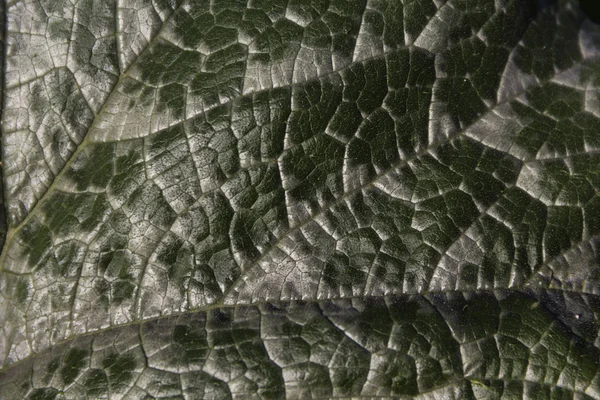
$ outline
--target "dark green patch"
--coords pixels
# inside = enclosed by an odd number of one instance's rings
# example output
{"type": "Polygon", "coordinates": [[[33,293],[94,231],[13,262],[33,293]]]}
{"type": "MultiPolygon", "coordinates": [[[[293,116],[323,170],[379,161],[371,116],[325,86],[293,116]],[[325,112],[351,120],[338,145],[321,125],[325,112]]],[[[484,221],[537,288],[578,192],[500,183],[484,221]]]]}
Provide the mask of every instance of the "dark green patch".
{"type": "Polygon", "coordinates": [[[426,200],[420,203],[418,207],[419,211],[415,212],[415,221],[422,226],[427,226],[422,231],[423,239],[429,244],[442,252],[478,217],[479,212],[471,197],[462,191],[455,190],[441,196],[426,200]]]}
{"type": "MultiPolygon", "coordinates": [[[[360,146],[359,152],[364,152],[363,159],[367,163],[369,167],[381,171],[389,169],[399,161],[399,153],[397,147],[397,139],[394,122],[390,115],[385,111],[381,110],[377,110],[364,120],[356,135],[364,145],[360,146]]],[[[356,156],[358,160],[362,157],[352,152],[351,146],[349,146],[347,154],[349,159],[348,163],[353,166],[362,164],[356,161],[351,157],[356,156]]],[[[375,170],[373,170],[371,180],[375,175],[375,170]]]]}
{"type": "Polygon", "coordinates": [[[41,389],[35,389],[27,398],[27,400],[53,400],[55,399],[59,392],[59,391],[53,388],[43,388],[41,389]]]}
{"type": "Polygon", "coordinates": [[[53,233],[63,235],[78,229],[88,232],[97,227],[105,213],[109,210],[109,206],[106,194],[84,193],[67,193],[56,191],[52,196],[51,200],[44,203],[43,208],[47,223],[49,228],[53,233]]]}
{"type": "Polygon", "coordinates": [[[378,378],[374,383],[379,385],[385,388],[389,388],[394,395],[408,395],[413,396],[419,394],[419,389],[417,383],[417,371],[414,359],[406,355],[399,356],[390,354],[389,358],[385,359],[382,364],[378,366],[378,378]]]}
{"type": "Polygon", "coordinates": [[[367,307],[354,319],[353,328],[358,343],[367,349],[372,353],[386,348],[388,343],[393,324],[389,311],[385,304],[379,299],[374,300],[367,300],[367,307]]]}
{"type": "Polygon", "coordinates": [[[111,180],[109,186],[114,193],[122,195],[126,194],[131,187],[135,185],[135,180],[143,175],[144,167],[143,162],[142,164],[140,154],[132,150],[127,155],[119,156],[116,160],[116,172],[114,176],[111,180]]]}
{"type": "Polygon", "coordinates": [[[81,372],[82,369],[87,363],[88,352],[86,350],[75,348],[71,348],[66,354],[62,362],[63,366],[60,370],[60,374],[65,385],[69,385],[74,382],[81,372]]]}
{"type": "Polygon", "coordinates": [[[185,88],[181,85],[175,83],[163,86],[159,89],[158,98],[158,111],[163,111],[167,109],[170,111],[174,118],[182,119],[184,117],[185,107],[185,88]]]}
{"type": "Polygon", "coordinates": [[[274,363],[270,358],[262,342],[258,340],[241,343],[239,341],[237,345],[240,357],[249,368],[249,372],[258,386],[257,392],[261,397],[268,398],[285,398],[285,386],[281,368],[274,363]]]}
{"type": "Polygon", "coordinates": [[[85,382],[85,387],[88,395],[93,396],[99,396],[103,394],[108,392],[109,387],[108,383],[108,379],[104,370],[94,369],[89,372],[85,382]]]}
{"type": "Polygon", "coordinates": [[[193,77],[201,71],[202,61],[202,57],[200,52],[184,50],[166,41],[159,40],[155,42],[149,47],[148,51],[143,53],[137,64],[140,69],[142,80],[152,85],[164,85],[172,83],[189,83],[193,77]]]}
{"type": "Polygon", "coordinates": [[[59,357],[55,357],[49,362],[47,368],[47,372],[50,374],[54,374],[58,369],[60,365],[60,361],[59,357]]]}
{"type": "Polygon", "coordinates": [[[570,248],[575,244],[581,241],[583,234],[583,215],[581,209],[577,207],[550,207],[548,211],[548,225],[544,232],[544,258],[549,261],[553,258],[570,248]]]}
{"type": "Polygon", "coordinates": [[[293,109],[289,120],[288,139],[295,144],[299,144],[317,135],[322,133],[333,116],[342,98],[342,93],[340,90],[340,80],[338,75],[332,75],[330,79],[310,82],[304,85],[292,88],[292,101],[293,109]]]}
{"type": "Polygon", "coordinates": [[[204,362],[209,352],[208,345],[206,338],[201,329],[194,329],[188,326],[182,325],[176,325],[173,331],[173,341],[184,349],[184,361],[187,363],[196,365],[196,364],[204,362]]]}
{"type": "MultiPolygon", "coordinates": [[[[112,296],[113,302],[117,305],[121,304],[123,301],[127,300],[132,299],[135,289],[135,285],[128,280],[119,280],[112,285],[113,290],[112,291],[112,296]]],[[[130,277],[128,274],[128,278],[130,277]]]]}
{"type": "Polygon", "coordinates": [[[78,268],[81,263],[76,261],[76,259],[82,250],[82,244],[75,241],[64,243],[56,247],[54,252],[53,271],[56,276],[66,277],[73,273],[78,268]]]}
{"type": "Polygon", "coordinates": [[[130,382],[133,377],[133,373],[136,367],[136,361],[133,355],[125,353],[119,355],[113,354],[105,358],[102,362],[102,367],[107,371],[110,385],[110,387],[114,389],[126,386],[130,382]]]}
{"type": "Polygon", "coordinates": [[[361,112],[368,115],[381,106],[388,91],[387,80],[387,67],[384,59],[375,59],[364,62],[363,71],[365,81],[364,86],[360,91],[356,103],[361,112]]]}
{"type": "Polygon", "coordinates": [[[25,252],[28,257],[28,264],[32,267],[37,265],[45,253],[50,249],[52,242],[52,237],[51,232],[46,225],[43,225],[36,220],[33,220],[24,226],[20,233],[20,237],[24,244],[26,249],[25,252]]]}
{"type": "Polygon", "coordinates": [[[580,60],[581,56],[578,45],[573,47],[572,43],[577,43],[578,31],[577,14],[570,11],[568,7],[562,7],[558,13],[546,12],[540,13],[536,19],[529,26],[516,49],[514,59],[518,67],[526,73],[533,74],[540,80],[548,80],[557,70],[564,70],[572,66],[576,62],[580,60]]]}
{"type": "Polygon", "coordinates": [[[316,201],[317,197],[331,201],[337,197],[343,190],[342,177],[338,174],[343,165],[344,149],[341,144],[328,136],[320,135],[285,153],[281,162],[283,177],[289,179],[291,187],[290,193],[295,199],[300,200],[316,201]]]}
{"type": "Polygon", "coordinates": [[[15,296],[19,304],[24,305],[28,297],[29,293],[29,286],[28,282],[26,278],[19,278],[16,284],[15,292],[15,296]]]}
{"type": "Polygon", "coordinates": [[[100,259],[99,265],[100,271],[110,277],[120,277],[127,274],[129,269],[130,263],[129,257],[126,251],[119,250],[103,254],[100,259]]]}
{"type": "Polygon", "coordinates": [[[127,205],[132,208],[144,213],[145,217],[154,225],[161,228],[166,228],[170,227],[176,218],[176,214],[169,204],[165,199],[161,189],[156,184],[146,181],[142,186],[135,190],[127,200],[127,205]]]}
{"type": "Polygon", "coordinates": [[[89,148],[87,152],[81,153],[76,163],[68,170],[66,175],[76,183],[77,190],[82,191],[89,190],[91,185],[100,188],[105,188],[108,184],[113,175],[114,161],[114,144],[96,144],[89,148]]]}
{"type": "MultiPolygon", "coordinates": [[[[175,239],[174,241],[165,243],[165,246],[161,248],[157,258],[160,261],[164,263],[169,267],[173,266],[177,263],[178,259],[178,255],[184,243],[181,239],[175,239]]],[[[173,271],[169,273],[169,279],[172,279],[176,277],[180,277],[184,274],[178,274],[173,271]]]]}
{"type": "MultiPolygon", "coordinates": [[[[360,392],[367,379],[369,371],[370,354],[367,350],[350,340],[341,340],[335,347],[338,358],[337,360],[339,365],[330,369],[331,381],[333,385],[341,394],[350,395],[360,392]]],[[[338,331],[323,332],[327,335],[334,335],[334,332],[340,332],[338,331]]]]}
{"type": "Polygon", "coordinates": [[[347,255],[339,252],[336,252],[326,263],[323,273],[323,280],[329,285],[333,287],[339,287],[350,286],[362,283],[365,281],[366,273],[350,263],[350,261],[347,255]]]}
{"type": "Polygon", "coordinates": [[[94,288],[100,296],[100,301],[104,303],[108,303],[109,293],[112,300],[116,305],[120,304],[124,301],[132,298],[135,291],[136,286],[133,282],[134,278],[130,271],[131,263],[129,254],[123,250],[117,250],[100,254],[98,265],[99,271],[106,279],[103,278],[95,282],[94,288]]]}
{"type": "Polygon", "coordinates": [[[108,307],[110,303],[108,294],[110,289],[110,283],[108,282],[104,279],[98,279],[94,284],[94,289],[98,295],[98,299],[103,306],[108,307]]]}

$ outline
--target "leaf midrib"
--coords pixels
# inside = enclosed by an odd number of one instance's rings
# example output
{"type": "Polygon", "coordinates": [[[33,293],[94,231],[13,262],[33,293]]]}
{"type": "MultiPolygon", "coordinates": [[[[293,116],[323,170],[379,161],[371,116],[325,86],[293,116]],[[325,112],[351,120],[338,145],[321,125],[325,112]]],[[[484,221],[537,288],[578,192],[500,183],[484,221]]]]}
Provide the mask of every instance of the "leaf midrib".
{"type": "Polygon", "coordinates": [[[251,303],[241,303],[233,305],[222,305],[214,303],[209,305],[184,311],[167,314],[144,319],[133,320],[126,323],[113,325],[83,333],[74,334],[66,337],[42,350],[38,352],[33,352],[26,357],[0,368],[0,374],[31,359],[36,357],[54,347],[57,347],[79,338],[93,336],[106,332],[130,326],[140,326],[147,323],[164,320],[171,318],[175,319],[187,315],[207,312],[213,310],[231,309],[249,307],[259,307],[263,305],[270,305],[298,303],[322,303],[351,300],[387,299],[410,298],[416,296],[427,300],[427,296],[436,295],[443,295],[483,293],[487,293],[496,294],[506,292],[527,294],[528,289],[534,292],[555,292],[567,294],[572,294],[592,296],[598,298],[597,294],[578,291],[569,289],[557,288],[533,288],[524,286],[502,289],[453,290],[427,290],[419,292],[379,296],[373,296],[365,295],[342,297],[341,296],[322,299],[305,300],[269,301],[265,300],[251,303]]]}

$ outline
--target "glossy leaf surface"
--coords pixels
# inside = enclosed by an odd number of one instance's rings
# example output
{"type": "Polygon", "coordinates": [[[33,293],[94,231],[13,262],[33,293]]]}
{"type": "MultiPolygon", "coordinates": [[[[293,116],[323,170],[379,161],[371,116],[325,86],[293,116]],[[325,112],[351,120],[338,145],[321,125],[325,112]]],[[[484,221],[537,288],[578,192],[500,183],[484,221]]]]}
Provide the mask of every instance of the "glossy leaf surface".
{"type": "Polygon", "coordinates": [[[0,392],[12,399],[109,398],[398,398],[600,398],[600,98],[600,27],[585,18],[576,1],[470,0],[243,1],[111,0],[23,0],[6,4],[2,158],[6,236],[0,262],[0,392]]]}

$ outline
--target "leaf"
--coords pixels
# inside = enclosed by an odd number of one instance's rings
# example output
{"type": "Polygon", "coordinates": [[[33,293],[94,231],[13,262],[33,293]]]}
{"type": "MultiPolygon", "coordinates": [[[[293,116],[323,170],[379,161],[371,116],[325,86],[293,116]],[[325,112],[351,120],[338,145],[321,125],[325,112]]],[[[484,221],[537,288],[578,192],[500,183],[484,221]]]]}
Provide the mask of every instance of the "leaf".
{"type": "Polygon", "coordinates": [[[7,4],[2,148],[7,230],[0,261],[0,392],[11,398],[328,398],[332,397],[485,398],[599,398],[600,172],[600,28],[585,18],[575,1],[563,0],[545,4],[515,0],[198,1],[94,0],[67,2],[25,0],[7,4]]]}

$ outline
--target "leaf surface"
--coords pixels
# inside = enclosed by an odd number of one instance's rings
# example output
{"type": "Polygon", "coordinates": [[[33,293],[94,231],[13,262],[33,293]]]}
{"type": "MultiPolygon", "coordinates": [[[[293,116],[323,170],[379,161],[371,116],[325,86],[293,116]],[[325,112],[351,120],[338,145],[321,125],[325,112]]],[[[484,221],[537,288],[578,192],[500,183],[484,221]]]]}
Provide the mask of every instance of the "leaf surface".
{"type": "Polygon", "coordinates": [[[585,18],[573,0],[546,4],[513,0],[210,1],[89,0],[76,3],[26,0],[7,4],[6,57],[2,135],[4,189],[8,227],[0,261],[0,391],[12,398],[280,398],[377,397],[466,398],[600,398],[598,320],[600,280],[600,100],[600,28],[585,18]]]}

